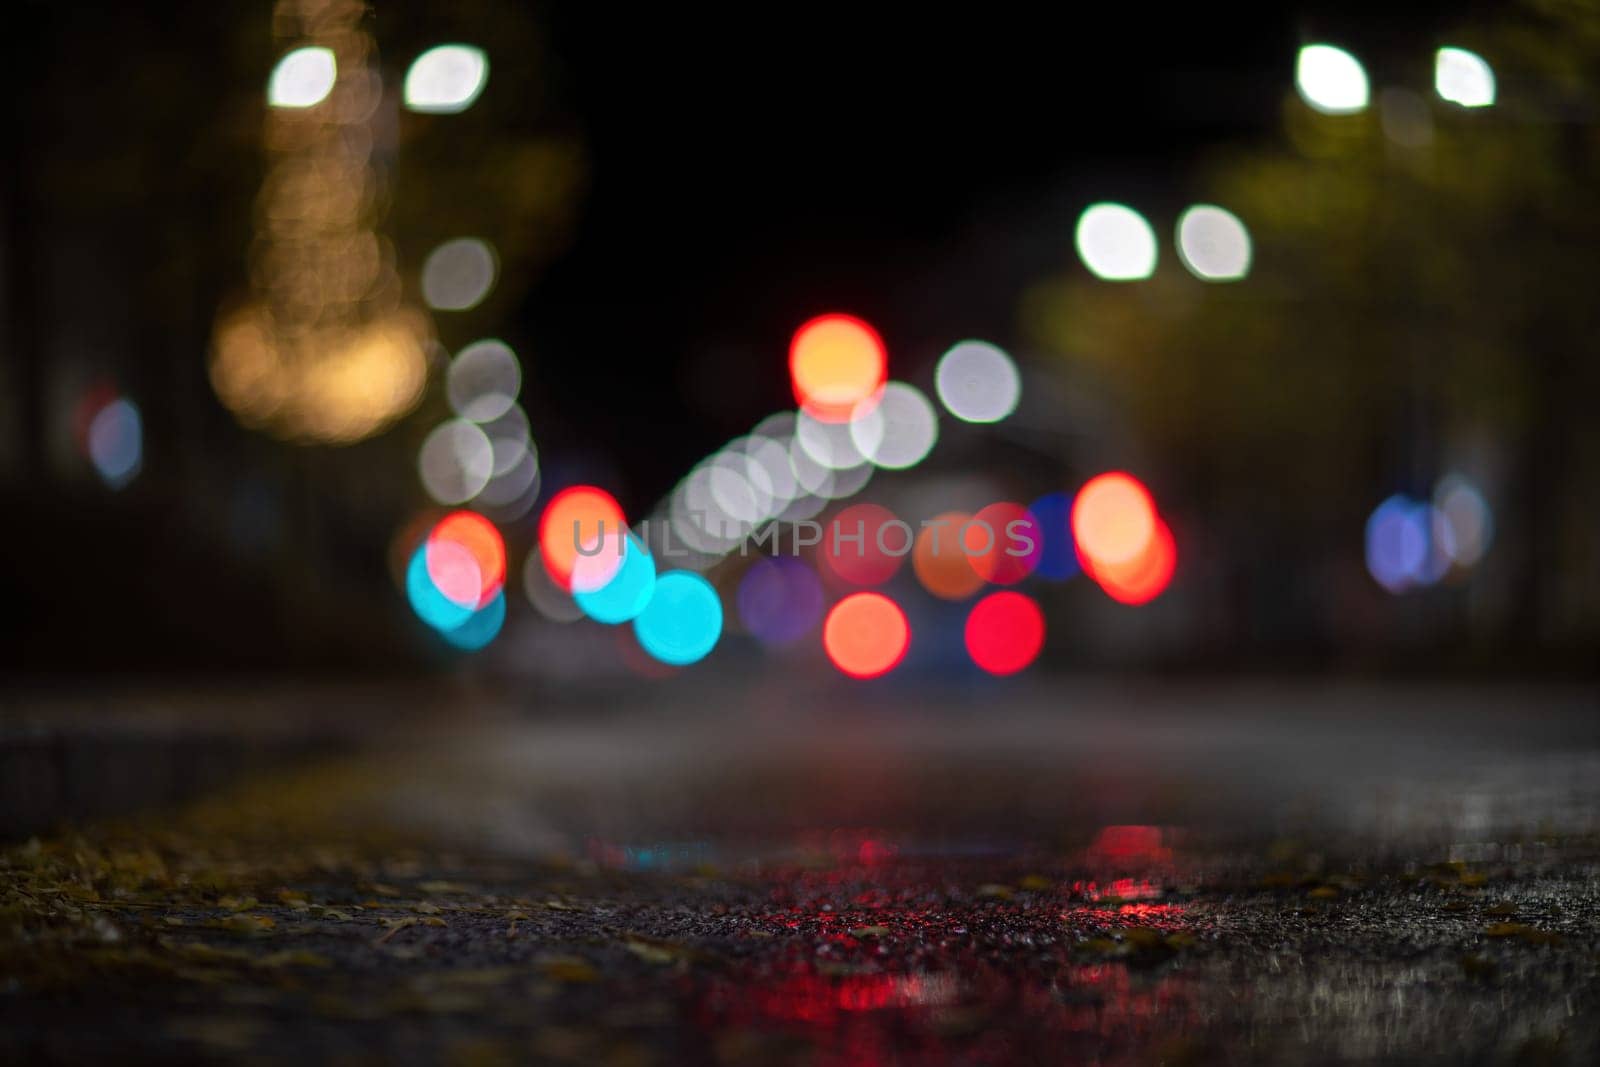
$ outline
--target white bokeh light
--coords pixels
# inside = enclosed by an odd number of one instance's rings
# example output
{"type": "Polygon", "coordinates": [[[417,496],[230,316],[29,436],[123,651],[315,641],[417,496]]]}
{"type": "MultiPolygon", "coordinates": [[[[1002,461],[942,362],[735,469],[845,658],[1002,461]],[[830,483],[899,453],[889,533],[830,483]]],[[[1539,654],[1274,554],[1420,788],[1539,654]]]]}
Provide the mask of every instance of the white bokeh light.
{"type": "Polygon", "coordinates": [[[93,417],[87,431],[87,449],[92,464],[108,486],[119,490],[133,479],[141,470],[143,453],[142,420],[137,406],[125,398],[118,398],[105,405],[93,417]]]}
{"type": "Polygon", "coordinates": [[[1435,65],[1435,90],[1442,99],[1467,108],[1491,107],[1496,97],[1496,81],[1491,67],[1482,57],[1468,50],[1452,47],[1444,47],[1437,50],[1435,65]]]}
{"type": "Polygon", "coordinates": [[[1460,474],[1450,474],[1440,480],[1435,489],[1433,500],[1434,508],[1448,523],[1453,536],[1451,555],[1455,563],[1464,568],[1474,567],[1483,557],[1493,540],[1494,528],[1492,512],[1484,496],[1473,484],[1460,474]]]}
{"type": "Polygon", "coordinates": [[[508,470],[496,472],[485,486],[472,500],[474,506],[499,521],[509,521],[524,516],[532,508],[540,483],[540,472],[536,451],[526,451],[508,470]]]}
{"type": "Polygon", "coordinates": [[[288,53],[278,62],[269,79],[267,97],[270,106],[282,108],[309,108],[323,101],[333,89],[337,79],[337,66],[334,53],[328,48],[317,46],[297,48],[288,53]]]}
{"type": "Polygon", "coordinates": [[[1365,70],[1355,57],[1342,49],[1326,44],[1313,44],[1302,47],[1298,54],[1295,79],[1297,91],[1309,106],[1323,114],[1336,115],[1352,114],[1364,110],[1369,103],[1369,84],[1365,70]]]}
{"type": "Polygon", "coordinates": [[[484,89],[488,74],[488,59],[482,49],[462,44],[447,44],[435,47],[423,53],[413,62],[404,80],[403,93],[406,108],[418,112],[440,114],[460,113],[470,107],[484,89]]]}
{"type": "Polygon", "coordinates": [[[880,398],[857,407],[860,411],[849,424],[853,442],[869,461],[881,468],[898,470],[907,469],[919,463],[929,454],[937,440],[937,416],[932,404],[921,391],[908,384],[898,381],[887,383],[880,398]]]}
{"type": "Polygon", "coordinates": [[[464,419],[449,419],[434,429],[423,442],[418,456],[418,470],[424,488],[438,504],[457,505],[467,502],[484,490],[494,475],[493,445],[480,426],[464,419]]]}
{"type": "Polygon", "coordinates": [[[489,422],[505,414],[515,403],[521,385],[521,368],[515,353],[502,341],[489,339],[476,342],[463,348],[452,361],[447,372],[446,387],[451,408],[457,415],[475,422],[489,422]]]}
{"type": "MultiPolygon", "coordinates": [[[[839,500],[851,496],[863,489],[870,479],[874,466],[864,461],[853,467],[838,469],[825,466],[810,455],[803,446],[798,435],[791,442],[790,456],[791,467],[797,482],[803,491],[803,499],[839,500]]],[[[785,511],[784,518],[791,519],[798,517],[798,508],[785,511]]]]}
{"type": "Polygon", "coordinates": [[[514,404],[498,417],[482,424],[482,428],[490,440],[494,450],[494,473],[498,475],[506,473],[533,449],[528,419],[519,405],[514,404]]]}
{"type": "Polygon", "coordinates": [[[1158,258],[1157,241],[1153,230],[1143,216],[1125,205],[1113,203],[1098,203],[1089,206],[1079,218],[1075,233],[1076,248],[1086,267],[1099,278],[1110,281],[1130,281],[1148,278],[1154,272],[1158,258]]]}
{"type": "Polygon", "coordinates": [[[1180,260],[1197,277],[1210,281],[1229,281],[1241,279],[1248,274],[1252,257],[1252,244],[1247,230],[1242,222],[1230,212],[1214,205],[1201,204],[1190,207],[1180,218],[1177,230],[1177,242],[1180,260]]]}
{"type": "Polygon", "coordinates": [[[795,435],[800,448],[814,461],[831,470],[840,471],[856,468],[866,463],[867,458],[853,439],[851,424],[846,422],[824,422],[801,410],[797,415],[795,435]]]}
{"type": "Polygon", "coordinates": [[[496,280],[497,261],[492,247],[478,238],[460,238],[442,243],[430,253],[424,263],[421,281],[422,294],[428,305],[437,310],[467,310],[477,305],[489,294],[496,280]]]}
{"type": "Polygon", "coordinates": [[[718,508],[736,522],[752,527],[771,517],[774,498],[771,481],[762,467],[742,449],[743,441],[735,441],[711,458],[709,469],[709,488],[718,508]]]}
{"type": "MultiPolygon", "coordinates": [[[[670,521],[674,532],[683,543],[700,552],[718,554],[725,552],[739,543],[748,531],[742,521],[722,507],[713,488],[713,465],[708,461],[699,465],[677,486],[669,505],[670,521]]],[[[726,481],[722,487],[725,496],[729,488],[726,481]]]]}
{"type": "Polygon", "coordinates": [[[1004,351],[986,342],[971,340],[958,343],[941,357],[936,368],[935,383],[938,397],[947,410],[957,418],[970,423],[993,423],[1004,419],[1015,410],[1021,396],[1021,380],[1013,361],[1004,351]]]}
{"type": "Polygon", "coordinates": [[[772,498],[769,511],[775,516],[782,514],[800,491],[789,460],[789,440],[762,436],[757,432],[744,439],[739,447],[761,471],[756,481],[769,487],[772,498]]]}

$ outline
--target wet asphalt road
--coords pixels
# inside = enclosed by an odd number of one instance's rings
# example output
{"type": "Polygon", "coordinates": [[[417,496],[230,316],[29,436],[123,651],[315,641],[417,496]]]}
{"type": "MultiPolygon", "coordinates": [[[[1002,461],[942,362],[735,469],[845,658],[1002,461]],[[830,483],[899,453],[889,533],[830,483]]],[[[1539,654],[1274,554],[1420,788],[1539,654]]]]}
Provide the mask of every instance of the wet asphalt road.
{"type": "Polygon", "coordinates": [[[1584,689],[1105,684],[994,694],[891,692],[866,705],[808,692],[674,692],[650,702],[478,700],[453,718],[389,732],[361,756],[240,786],[188,810],[25,845],[6,852],[0,1051],[9,1062],[123,1061],[714,1063],[1589,1063],[1600,1061],[1600,751],[1594,698],[1584,689]]]}

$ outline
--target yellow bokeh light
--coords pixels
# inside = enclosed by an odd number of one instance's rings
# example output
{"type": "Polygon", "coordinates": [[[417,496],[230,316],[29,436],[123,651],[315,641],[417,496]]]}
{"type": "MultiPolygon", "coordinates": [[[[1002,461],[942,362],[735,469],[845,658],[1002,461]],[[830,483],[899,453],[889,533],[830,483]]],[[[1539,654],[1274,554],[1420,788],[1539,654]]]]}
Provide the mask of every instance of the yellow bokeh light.
{"type": "Polygon", "coordinates": [[[356,0],[279,0],[274,22],[282,35],[308,43],[286,54],[270,80],[264,136],[268,167],[256,205],[256,237],[249,254],[250,294],[217,318],[209,375],[218,397],[243,424],[297,442],[349,443],[371,436],[415,408],[426,380],[426,348],[434,334],[425,313],[403,304],[394,248],[380,232],[383,178],[374,159],[374,115],[383,95],[372,38],[365,28],[366,6],[356,0]]]}

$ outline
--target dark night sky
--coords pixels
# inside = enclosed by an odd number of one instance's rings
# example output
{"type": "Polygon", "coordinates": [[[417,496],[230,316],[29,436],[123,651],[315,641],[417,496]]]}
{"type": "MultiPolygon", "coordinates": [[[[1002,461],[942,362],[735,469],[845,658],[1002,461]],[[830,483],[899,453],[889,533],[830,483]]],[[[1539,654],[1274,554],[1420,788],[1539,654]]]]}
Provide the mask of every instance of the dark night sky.
{"type": "Polygon", "coordinates": [[[787,402],[786,339],[800,321],[823,310],[852,310],[879,324],[891,349],[891,374],[908,375],[962,335],[1010,340],[1015,299],[1029,280],[1072,265],[1071,230],[1076,211],[1092,199],[1123,198],[1161,210],[1183,193],[1195,159],[1212,146],[1275,135],[1298,44],[1322,38],[1372,52],[1381,86],[1383,53],[1415,51],[1426,64],[1437,19],[1426,4],[1411,14],[1200,8],[1173,15],[1142,5],[1062,8],[1045,17],[1030,8],[980,5],[953,12],[867,13],[858,6],[812,4],[741,16],[677,5],[619,17],[605,5],[557,4],[547,18],[550,48],[560,66],[561,90],[582,123],[594,170],[574,244],[525,300],[518,326],[538,353],[528,384],[563,418],[546,448],[605,441],[629,510],[647,507],[701,456],[787,402]]]}

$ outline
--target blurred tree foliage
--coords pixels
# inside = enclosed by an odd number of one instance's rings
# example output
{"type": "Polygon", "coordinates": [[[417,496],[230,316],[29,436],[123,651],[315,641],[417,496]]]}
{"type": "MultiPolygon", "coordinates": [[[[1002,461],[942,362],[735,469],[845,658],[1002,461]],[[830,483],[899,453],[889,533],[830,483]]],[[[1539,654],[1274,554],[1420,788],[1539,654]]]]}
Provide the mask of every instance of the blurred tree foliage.
{"type": "Polygon", "coordinates": [[[1531,0],[1488,23],[1420,47],[1399,66],[1378,68],[1408,88],[1387,90],[1375,75],[1373,107],[1353,116],[1319,115],[1290,93],[1283,102],[1284,142],[1223,151],[1205,168],[1194,198],[1222,204],[1246,222],[1255,243],[1251,276],[1238,284],[1211,284],[1192,278],[1170,255],[1147,283],[1107,284],[1078,271],[1039,283],[1020,308],[1025,336],[1101,383],[1136,429],[1170,464],[1179,490],[1201,512],[1251,516],[1263,525],[1327,531],[1322,549],[1358,557],[1362,523],[1373,505],[1393,491],[1427,492],[1434,478],[1486,441],[1505,475],[1497,509],[1502,535],[1501,564],[1519,574],[1497,627],[1503,636],[1533,640],[1596,634],[1600,619],[1600,420],[1593,411],[1600,378],[1596,251],[1600,246],[1600,131],[1595,100],[1600,78],[1600,4],[1592,0],[1531,0]],[[1493,107],[1464,110],[1431,94],[1434,43],[1470,48],[1489,60],[1498,78],[1498,98],[1493,107]]]}

